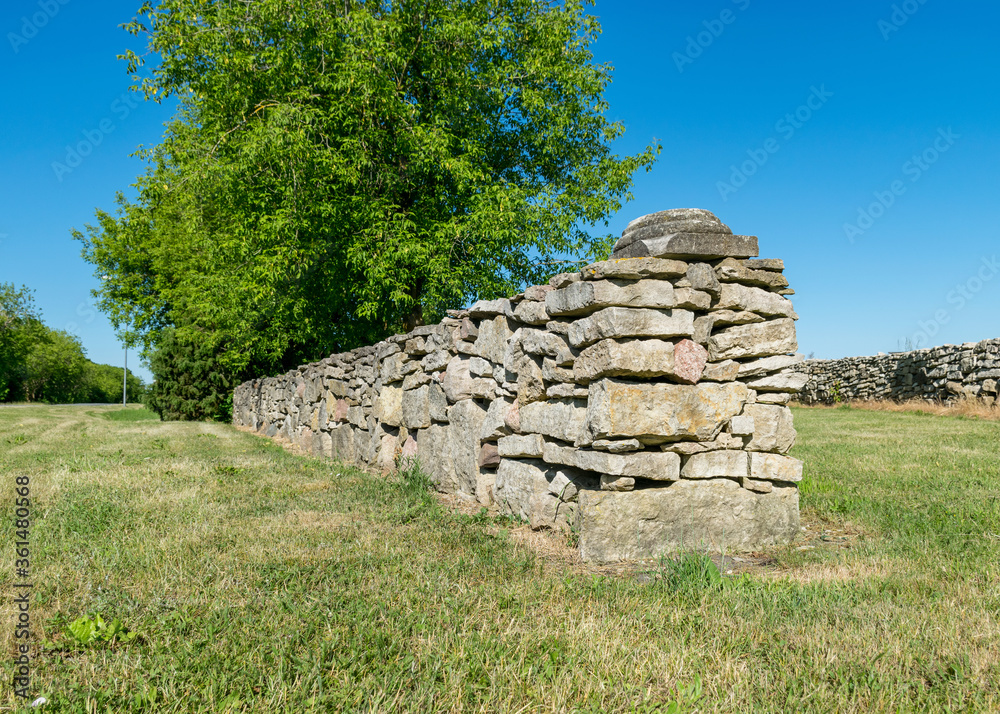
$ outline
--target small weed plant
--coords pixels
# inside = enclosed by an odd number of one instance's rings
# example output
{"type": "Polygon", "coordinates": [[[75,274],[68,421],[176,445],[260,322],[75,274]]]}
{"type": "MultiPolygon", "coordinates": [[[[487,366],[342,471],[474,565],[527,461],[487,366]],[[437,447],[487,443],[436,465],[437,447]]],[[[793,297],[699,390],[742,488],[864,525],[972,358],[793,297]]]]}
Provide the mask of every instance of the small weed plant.
{"type": "Polygon", "coordinates": [[[85,615],[68,624],[65,629],[65,633],[76,648],[96,647],[130,642],[136,639],[138,634],[124,626],[117,617],[108,623],[100,614],[94,614],[93,618],[85,615]]]}

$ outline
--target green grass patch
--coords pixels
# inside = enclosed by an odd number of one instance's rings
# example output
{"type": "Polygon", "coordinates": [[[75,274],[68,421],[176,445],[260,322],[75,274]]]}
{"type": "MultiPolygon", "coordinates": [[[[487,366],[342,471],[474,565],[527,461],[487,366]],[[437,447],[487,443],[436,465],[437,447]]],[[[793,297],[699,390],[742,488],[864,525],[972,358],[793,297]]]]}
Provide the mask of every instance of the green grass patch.
{"type": "Polygon", "coordinates": [[[101,418],[116,422],[129,422],[160,421],[159,415],[143,406],[124,406],[95,413],[101,418]]]}
{"type": "MultiPolygon", "coordinates": [[[[734,578],[697,553],[652,565],[655,580],[597,571],[538,554],[511,533],[521,525],[487,512],[462,516],[441,506],[418,469],[385,479],[334,462],[294,456],[272,443],[217,424],[114,421],[103,416],[117,408],[32,407],[0,411],[0,538],[14,543],[14,475],[31,478],[34,655],[32,694],[50,699],[44,711],[324,712],[333,711],[732,712],[996,711],[1000,706],[1000,519],[1000,423],[848,410],[796,410],[799,457],[805,459],[802,542],[766,554],[775,564],[734,578]]],[[[0,583],[10,592],[15,551],[0,549],[0,583]]],[[[0,630],[6,653],[14,652],[13,626],[0,630]]],[[[6,598],[0,617],[13,622],[12,599],[6,598]]],[[[4,689],[0,706],[15,707],[10,688],[4,689]]],[[[11,681],[13,657],[6,658],[1,676],[11,681]]]]}

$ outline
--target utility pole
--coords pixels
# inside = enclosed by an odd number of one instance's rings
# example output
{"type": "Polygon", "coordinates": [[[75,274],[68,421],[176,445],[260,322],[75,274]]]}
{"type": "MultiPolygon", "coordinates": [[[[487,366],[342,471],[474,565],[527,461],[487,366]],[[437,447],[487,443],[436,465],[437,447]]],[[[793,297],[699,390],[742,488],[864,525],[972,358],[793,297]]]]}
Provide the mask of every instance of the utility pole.
{"type": "Polygon", "coordinates": [[[123,406],[127,406],[127,345],[126,343],[125,348],[124,372],[123,375],[123,406]]]}

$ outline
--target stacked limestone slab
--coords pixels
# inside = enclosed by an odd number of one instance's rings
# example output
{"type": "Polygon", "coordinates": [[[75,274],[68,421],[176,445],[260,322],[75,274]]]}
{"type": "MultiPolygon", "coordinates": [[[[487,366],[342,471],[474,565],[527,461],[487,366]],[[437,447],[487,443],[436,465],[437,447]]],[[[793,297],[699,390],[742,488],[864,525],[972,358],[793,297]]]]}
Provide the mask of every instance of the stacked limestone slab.
{"type": "Polygon", "coordinates": [[[275,377],[245,383],[236,390],[233,421],[271,436],[281,435],[319,454],[389,470],[402,459],[417,458],[441,491],[461,494],[523,518],[536,528],[576,530],[584,560],[602,562],[653,557],[682,547],[742,550],[790,541],[798,531],[798,491],[803,464],[787,455],[796,437],[787,403],[806,381],[797,368],[794,315],[781,260],[757,260],[757,238],[735,235],[708,211],[681,209],[644,216],[628,226],[610,259],[555,278],[510,299],[479,302],[468,310],[451,312],[442,322],[275,377]]]}
{"type": "Polygon", "coordinates": [[[921,399],[948,402],[965,398],[978,398],[989,404],[997,403],[1000,378],[1000,338],[976,343],[940,346],[935,348],[866,357],[855,357],[836,360],[808,360],[795,367],[809,379],[798,398],[805,403],[831,403],[858,399],[895,400],[921,399]]]}

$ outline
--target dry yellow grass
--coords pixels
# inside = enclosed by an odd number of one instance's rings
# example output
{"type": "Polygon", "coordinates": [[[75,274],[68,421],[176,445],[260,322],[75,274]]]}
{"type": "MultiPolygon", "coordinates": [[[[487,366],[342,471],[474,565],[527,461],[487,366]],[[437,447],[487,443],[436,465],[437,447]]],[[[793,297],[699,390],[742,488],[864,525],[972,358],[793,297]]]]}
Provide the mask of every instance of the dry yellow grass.
{"type": "Polygon", "coordinates": [[[872,411],[881,411],[899,413],[919,413],[937,416],[958,417],[996,421],[1000,421],[1000,404],[979,399],[962,399],[947,403],[917,399],[903,401],[883,400],[852,400],[836,405],[812,405],[794,404],[799,409],[834,409],[846,406],[857,409],[872,411]]]}

